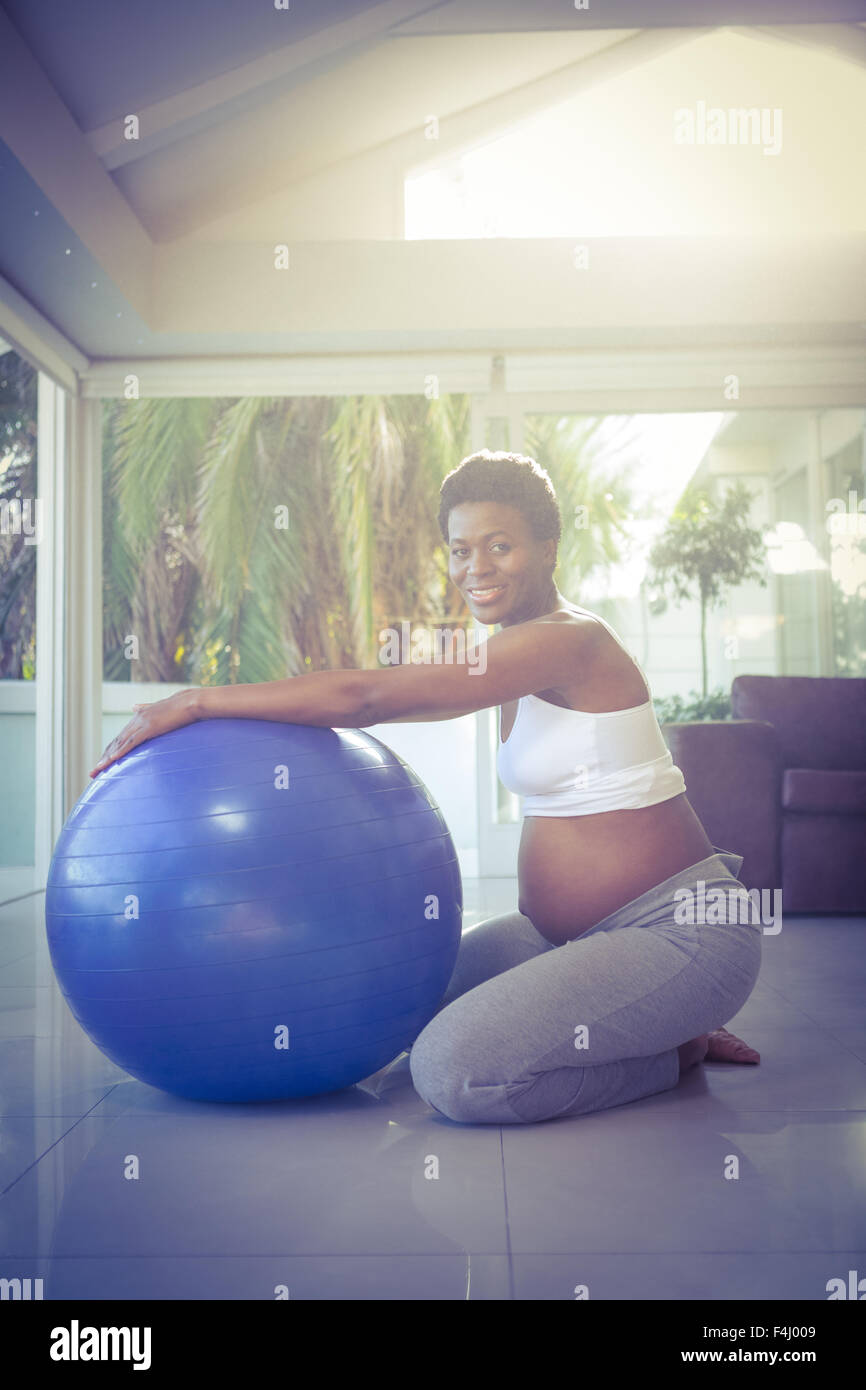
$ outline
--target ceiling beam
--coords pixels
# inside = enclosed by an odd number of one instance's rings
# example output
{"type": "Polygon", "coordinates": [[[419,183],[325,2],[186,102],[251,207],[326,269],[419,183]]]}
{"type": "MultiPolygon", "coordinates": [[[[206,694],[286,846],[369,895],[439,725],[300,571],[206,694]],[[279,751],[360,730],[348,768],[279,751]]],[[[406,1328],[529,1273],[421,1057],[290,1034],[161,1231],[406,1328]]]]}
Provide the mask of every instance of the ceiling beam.
{"type": "Polygon", "coordinates": [[[90,360],[25,298],[10,282],[0,275],[0,334],[24,358],[74,396],[79,392],[79,377],[90,368],[90,360]]]}
{"type": "MultiPolygon", "coordinates": [[[[520,408],[597,414],[695,410],[726,411],[731,407],[721,386],[734,370],[744,385],[738,409],[854,406],[852,417],[862,419],[866,364],[859,348],[813,344],[733,344],[712,347],[699,340],[676,347],[621,345],[616,349],[526,351],[506,346],[495,355],[504,359],[505,402],[517,395],[520,408]]],[[[292,355],[208,358],[134,358],[93,362],[81,384],[85,398],[121,398],[123,376],[132,372],[139,378],[142,397],[267,397],[373,395],[420,395],[434,370],[441,394],[468,393],[489,396],[493,355],[489,349],[414,351],[403,349],[362,354],[292,355]]]]}
{"type": "Polygon", "coordinates": [[[843,22],[863,18],[860,0],[652,0],[652,5],[646,0],[585,0],[580,9],[572,0],[498,0],[450,0],[402,26],[401,34],[419,36],[451,34],[597,30],[679,26],[691,23],[714,27],[730,24],[753,24],[843,22]]]}
{"type": "Polygon", "coordinates": [[[107,170],[113,170],[239,113],[264,104],[298,83],[328,71],[384,40],[399,23],[439,7],[446,0],[386,0],[368,10],[266,54],[132,113],[139,117],[140,138],[132,142],[123,137],[123,115],[86,133],[86,139],[107,170]]]}
{"type": "MultiPolygon", "coordinates": [[[[224,176],[217,184],[196,185],[194,197],[187,197],[180,208],[172,207],[153,233],[161,244],[193,235],[229,209],[260,201],[266,188],[268,198],[281,191],[286,193],[324,168],[340,169],[375,151],[400,183],[408,171],[417,172],[440,163],[444,157],[485,144],[514,124],[710,32],[697,28],[642,31],[611,43],[579,61],[571,63],[453,113],[440,112],[438,138],[434,141],[424,139],[420,123],[376,144],[364,144],[345,150],[353,132],[341,124],[339,132],[340,149],[328,157],[328,145],[315,149],[298,140],[276,146],[272,157],[233,177],[224,176]]],[[[326,127],[318,113],[332,110],[335,93],[328,84],[305,99],[304,118],[311,131],[326,127]]],[[[155,179],[158,174],[143,167],[141,177],[155,179]]],[[[201,150],[207,151],[206,136],[201,150]]]]}
{"type": "Polygon", "coordinates": [[[671,28],[662,30],[644,30],[627,36],[575,62],[453,114],[442,120],[432,151],[425,159],[419,160],[417,130],[396,138],[388,145],[393,151],[401,141],[405,150],[404,166],[406,171],[418,172],[441,164],[443,153],[456,154],[486,144],[515,123],[576,96],[709,33],[711,29],[689,28],[671,28]]]}
{"type": "Polygon", "coordinates": [[[153,243],[126,201],[85,140],[80,129],[15,26],[0,7],[0,135],[38,186],[133,306],[145,317],[150,299],[153,243]]]}
{"type": "Polygon", "coordinates": [[[159,247],[157,283],[150,323],[155,332],[335,334],[428,332],[452,334],[456,345],[471,335],[532,329],[549,334],[594,329],[648,329],[728,323],[734,342],[744,328],[759,325],[849,325],[863,342],[866,322],[866,235],[837,236],[702,236],[587,239],[590,269],[574,268],[574,238],[443,241],[292,243],[290,268],[277,271],[269,246],[190,243],[159,247]]]}
{"type": "Polygon", "coordinates": [[[855,24],[815,24],[800,25],[756,26],[741,27],[731,26],[732,30],[746,37],[764,39],[774,42],[785,41],[825,51],[834,56],[866,68],[866,26],[855,24]]]}

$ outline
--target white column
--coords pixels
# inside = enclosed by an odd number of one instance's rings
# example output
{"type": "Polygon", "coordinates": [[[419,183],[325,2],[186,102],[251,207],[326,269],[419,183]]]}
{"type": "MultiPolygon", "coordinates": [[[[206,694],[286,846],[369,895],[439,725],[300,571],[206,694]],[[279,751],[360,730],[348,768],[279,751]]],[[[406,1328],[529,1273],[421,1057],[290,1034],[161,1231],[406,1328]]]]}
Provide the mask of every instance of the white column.
{"type": "Polygon", "coordinates": [[[816,411],[809,416],[809,452],[807,462],[807,480],[810,529],[816,553],[825,564],[825,569],[813,569],[811,576],[815,621],[815,674],[822,676],[832,676],[834,672],[832,625],[832,588],[830,576],[828,536],[826,530],[826,499],[824,492],[820,413],[816,411]]]}
{"type": "Polygon", "coordinates": [[[37,561],[36,635],[35,887],[44,888],[54,844],[65,819],[63,791],[63,675],[64,663],[63,580],[65,561],[64,496],[66,440],[65,392],[41,371],[38,376],[37,459],[39,537],[37,561]]]}
{"type": "Polygon", "coordinates": [[[65,550],[65,677],[64,820],[89,784],[89,773],[102,749],[102,634],[103,612],[102,587],[102,401],[67,397],[68,477],[65,512],[66,539],[65,550]]]}
{"type": "MultiPolygon", "coordinates": [[[[37,561],[36,646],[36,755],[34,887],[44,889],[55,842],[65,818],[63,751],[64,744],[63,699],[65,658],[64,575],[66,561],[67,401],[67,393],[40,370],[38,377],[37,440],[37,473],[40,525],[37,561]]],[[[36,1025],[34,1095],[52,1095],[62,1078],[63,1031],[66,1009],[57,990],[48,987],[51,976],[46,932],[35,932],[36,1025]]],[[[37,1218],[40,1249],[48,1249],[63,1193],[63,1176],[59,1160],[53,1155],[37,1173],[37,1218]]]]}
{"type": "Polygon", "coordinates": [[[40,532],[37,571],[36,660],[36,783],[35,886],[44,886],[54,845],[68,814],[88,784],[88,773],[100,750],[101,722],[102,648],[101,401],[72,398],[41,372],[38,379],[38,488],[40,532]]]}

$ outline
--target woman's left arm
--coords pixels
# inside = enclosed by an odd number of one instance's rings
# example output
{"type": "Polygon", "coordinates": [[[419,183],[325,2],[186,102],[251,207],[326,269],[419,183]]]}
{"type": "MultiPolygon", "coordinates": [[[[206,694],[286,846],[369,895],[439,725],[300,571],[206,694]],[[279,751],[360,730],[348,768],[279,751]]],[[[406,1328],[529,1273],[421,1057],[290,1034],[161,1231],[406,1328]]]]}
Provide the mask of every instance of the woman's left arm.
{"type": "Polygon", "coordinates": [[[585,671],[588,656],[600,630],[597,624],[574,625],[540,621],[506,628],[468,651],[445,651],[442,660],[413,662],[374,669],[326,670],[268,682],[204,688],[198,691],[196,718],[256,718],[330,727],[362,727],[391,721],[453,718],[572,680],[585,671]]]}
{"type": "Polygon", "coordinates": [[[515,625],[487,639],[468,659],[429,664],[422,662],[375,669],[325,670],[272,681],[187,690],[151,705],[137,706],[137,715],[111,743],[91,776],[142,742],[195,720],[211,718],[251,718],[327,727],[361,728],[386,722],[435,720],[467,714],[574,680],[584,668],[600,629],[595,625],[576,626],[544,621],[515,625]]]}
{"type": "Polygon", "coordinates": [[[91,778],[139,744],[171,730],[193,722],[198,718],[196,698],[199,692],[193,689],[179,692],[160,701],[152,703],[138,703],[133,705],[134,716],[107,746],[97,764],[90,772],[91,778]]]}

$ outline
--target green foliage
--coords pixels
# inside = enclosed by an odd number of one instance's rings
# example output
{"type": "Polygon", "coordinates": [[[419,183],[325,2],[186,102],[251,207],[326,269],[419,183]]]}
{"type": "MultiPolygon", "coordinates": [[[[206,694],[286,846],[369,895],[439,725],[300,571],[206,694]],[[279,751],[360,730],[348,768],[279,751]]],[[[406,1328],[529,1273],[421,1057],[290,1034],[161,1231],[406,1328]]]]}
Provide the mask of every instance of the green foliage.
{"type": "Polygon", "coordinates": [[[693,484],[686,489],[676,506],[662,535],[650,552],[648,585],[657,592],[651,601],[651,611],[659,611],[658,599],[671,595],[677,604],[695,597],[699,599],[701,618],[702,694],[707,697],[706,615],[709,608],[721,602],[727,590],[752,579],[766,587],[766,554],[763,533],[749,526],[748,520],[753,496],[742,483],[736,483],[720,498],[693,484]]]}
{"type": "Polygon", "coordinates": [[[747,526],[753,496],[742,483],[736,483],[719,500],[706,490],[690,484],[675,507],[663,534],[650,552],[651,583],[661,591],[670,590],[678,603],[696,596],[709,605],[720,603],[725,590],[752,579],[765,585],[765,547],[762,532],[747,526]]]}
{"type": "Polygon", "coordinates": [[[37,371],[12,349],[0,355],[0,501],[9,505],[11,519],[20,507],[21,526],[16,531],[14,520],[5,532],[0,530],[0,678],[36,679],[35,620],[36,569],[38,545],[27,542],[25,524],[35,525],[38,521],[37,461],[36,457],[37,371]],[[28,502],[30,514],[28,519],[24,509],[28,502]]]}
{"type": "Polygon", "coordinates": [[[417,397],[294,398],[218,400],[158,400],[106,403],[104,473],[105,666],[107,677],[203,684],[267,681],[313,669],[375,665],[379,629],[407,618],[419,624],[468,615],[447,589],[447,563],[435,516],[441,479],[469,449],[469,401],[465,396],[432,400],[417,397]],[[129,662],[122,645],[130,632],[139,639],[140,660],[129,662]]]}
{"type": "MultiPolygon", "coordinates": [[[[438,492],[443,476],[471,450],[469,397],[461,395],[430,400],[421,396],[110,400],[103,403],[104,678],[203,684],[271,680],[306,670],[375,665],[379,630],[407,619],[417,624],[469,622],[462,598],[448,581],[448,551],[437,529],[438,492]],[[139,659],[129,660],[125,645],[135,635],[139,659]],[[288,528],[275,525],[277,512],[288,514],[288,528]]],[[[565,590],[579,592],[581,579],[618,561],[627,542],[633,497],[628,463],[628,420],[537,413],[527,417],[524,448],[550,472],[564,517],[557,580],[565,590]]],[[[671,520],[668,551],[659,544],[659,578],[673,580],[677,595],[696,583],[706,603],[734,581],[747,561],[742,507],[723,506],[712,538],[712,508],[692,507],[686,495],[671,520]]],[[[0,359],[1,496],[36,496],[36,373],[11,352],[0,359]]],[[[35,547],[0,537],[4,571],[0,599],[1,675],[32,677],[35,657],[35,547]]]]}
{"type": "Polygon", "coordinates": [[[720,687],[706,695],[702,695],[693,690],[685,697],[677,695],[656,699],[653,703],[659,724],[668,723],[702,722],[710,720],[729,720],[733,718],[731,703],[730,692],[720,687]]]}
{"type": "MultiPolygon", "coordinates": [[[[866,677],[866,582],[860,582],[852,592],[845,592],[839,584],[831,584],[831,611],[834,653],[834,669],[837,676],[866,677]]],[[[866,540],[856,539],[853,545],[859,557],[859,574],[866,574],[866,540]]]]}
{"type": "Polygon", "coordinates": [[[526,418],[526,452],[548,471],[556,492],[562,518],[562,535],[559,547],[556,581],[565,591],[578,590],[582,579],[617,562],[629,537],[627,522],[634,504],[631,477],[634,465],[625,462],[624,456],[631,441],[629,419],[533,413],[526,418]]]}
{"type": "MultiPolygon", "coordinates": [[[[463,600],[448,581],[448,555],[437,526],[438,494],[442,479],[470,450],[470,398],[416,396],[112,402],[106,404],[105,589],[106,674],[110,677],[216,685],[238,680],[261,682],[313,669],[376,665],[380,630],[407,619],[418,625],[470,622],[463,600]],[[128,662],[121,643],[129,632],[139,636],[140,661],[128,662]],[[278,508],[289,516],[288,530],[273,525],[278,508]]],[[[565,520],[558,569],[566,586],[619,558],[631,494],[625,468],[616,466],[617,448],[606,420],[542,415],[529,417],[526,447],[551,474],[565,520]]]]}
{"type": "Polygon", "coordinates": [[[178,656],[186,649],[191,615],[201,583],[202,557],[199,546],[197,470],[203,446],[225,401],[196,398],[105,402],[103,409],[103,642],[105,678],[114,680],[190,682],[189,662],[178,656]],[[130,636],[136,639],[139,655],[131,660],[125,646],[130,636]]]}

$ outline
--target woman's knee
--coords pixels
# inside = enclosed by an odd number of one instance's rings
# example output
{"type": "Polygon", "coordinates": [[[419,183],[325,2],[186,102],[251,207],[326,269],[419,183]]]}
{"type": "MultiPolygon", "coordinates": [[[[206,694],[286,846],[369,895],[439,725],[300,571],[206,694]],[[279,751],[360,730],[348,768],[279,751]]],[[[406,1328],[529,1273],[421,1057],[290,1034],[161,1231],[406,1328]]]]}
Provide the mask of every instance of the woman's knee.
{"type": "Polygon", "coordinates": [[[503,1116],[513,1118],[499,1093],[504,1091],[503,1083],[477,1085],[472,1082],[473,1075],[488,1075],[491,1060],[480,1057],[465,1036],[461,1039],[456,1036],[460,1031],[457,1018],[444,1019],[440,1013],[429,1023],[411,1046],[409,1061],[410,1073],[415,1090],[434,1110],[451,1120],[464,1123],[500,1122],[503,1116]]]}
{"type": "Polygon", "coordinates": [[[447,1066],[443,1066],[440,1059],[432,1056],[429,1048],[419,1049],[417,1039],[410,1052],[409,1064],[412,1083],[419,1096],[437,1112],[452,1120],[466,1122],[468,1118],[464,1102],[463,1085],[460,1075],[447,1066]]]}
{"type": "Polygon", "coordinates": [[[727,936],[717,936],[709,949],[707,958],[700,962],[706,969],[710,969],[717,982],[717,1012],[727,1012],[728,1019],[743,1007],[753,992],[759,976],[762,960],[762,944],[760,935],[751,926],[726,927],[727,936]],[[712,956],[716,957],[711,967],[709,963],[712,956]]]}
{"type": "Polygon", "coordinates": [[[446,1118],[459,1123],[482,1124],[523,1123],[528,1120],[516,1112],[512,1106],[510,1098],[515,1088],[506,1083],[475,1084],[467,1074],[456,1069],[427,1068],[422,1061],[413,1065],[410,1054],[410,1070],[416,1091],[431,1107],[446,1118]]]}
{"type": "Polygon", "coordinates": [[[439,1010],[489,979],[516,967],[552,948],[536,931],[529,919],[517,911],[484,920],[463,932],[455,965],[439,1010]]]}

